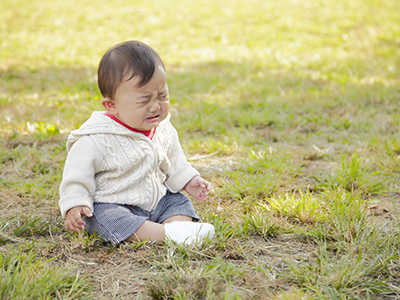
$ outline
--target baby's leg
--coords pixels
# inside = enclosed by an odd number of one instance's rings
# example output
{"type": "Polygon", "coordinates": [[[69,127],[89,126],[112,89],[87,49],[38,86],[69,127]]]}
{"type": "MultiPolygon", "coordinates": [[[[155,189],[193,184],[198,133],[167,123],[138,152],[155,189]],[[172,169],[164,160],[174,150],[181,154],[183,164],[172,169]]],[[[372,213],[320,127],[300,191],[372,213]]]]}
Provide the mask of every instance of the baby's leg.
{"type": "MultiPolygon", "coordinates": [[[[137,241],[143,241],[148,240],[159,244],[164,242],[167,238],[179,244],[192,244],[197,239],[193,231],[189,229],[187,223],[197,216],[193,213],[188,215],[180,214],[175,214],[173,210],[165,219],[159,220],[159,214],[153,214],[157,217],[151,221],[146,218],[151,217],[151,213],[140,208],[117,204],[109,203],[94,203],[95,208],[93,213],[93,217],[85,219],[86,224],[85,229],[91,234],[96,233],[106,241],[111,241],[114,245],[124,241],[130,242],[137,241]]],[[[165,210],[160,211],[165,213],[165,210]]]]}
{"type": "MultiPolygon", "coordinates": [[[[179,244],[183,244],[187,245],[199,242],[206,237],[211,238],[214,236],[214,228],[211,224],[199,223],[194,223],[193,220],[199,220],[199,217],[195,214],[193,206],[189,198],[181,193],[176,193],[174,194],[167,191],[166,195],[161,199],[155,210],[150,213],[150,220],[145,221],[135,232],[125,240],[129,242],[136,241],[141,241],[148,240],[157,243],[163,243],[166,239],[171,240],[179,244]]],[[[135,210],[139,210],[137,207],[135,210]]]]}
{"type": "Polygon", "coordinates": [[[127,242],[139,241],[143,241],[148,240],[152,242],[160,243],[164,242],[165,236],[165,228],[163,224],[161,224],[153,222],[146,220],[142,225],[136,232],[126,239],[127,242]]]}
{"type": "Polygon", "coordinates": [[[193,218],[188,216],[182,215],[177,215],[170,217],[165,220],[161,223],[164,223],[162,224],[169,223],[177,221],[188,221],[192,222],[193,220],[193,218]]]}
{"type": "Polygon", "coordinates": [[[128,242],[139,241],[143,241],[148,240],[159,244],[165,241],[166,237],[167,237],[177,243],[182,244],[192,244],[196,241],[196,237],[191,230],[187,229],[184,223],[180,222],[166,222],[165,225],[149,221],[145,221],[141,227],[132,235],[125,240],[128,242]]]}

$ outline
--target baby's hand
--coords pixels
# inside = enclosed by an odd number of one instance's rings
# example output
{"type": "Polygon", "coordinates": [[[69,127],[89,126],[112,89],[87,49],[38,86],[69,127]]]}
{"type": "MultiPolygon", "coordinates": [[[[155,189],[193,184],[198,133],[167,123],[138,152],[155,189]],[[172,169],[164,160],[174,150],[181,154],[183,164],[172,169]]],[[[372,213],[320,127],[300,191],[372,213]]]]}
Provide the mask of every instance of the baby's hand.
{"type": "Polygon", "coordinates": [[[77,232],[84,229],[85,222],[82,220],[82,216],[92,217],[92,214],[90,208],[86,206],[78,206],[72,208],[67,212],[66,219],[64,225],[66,229],[72,231],[77,232]]]}
{"type": "Polygon", "coordinates": [[[195,176],[188,182],[184,188],[187,193],[191,196],[194,197],[201,202],[202,202],[207,199],[208,194],[211,188],[211,184],[199,176],[195,176]]]}

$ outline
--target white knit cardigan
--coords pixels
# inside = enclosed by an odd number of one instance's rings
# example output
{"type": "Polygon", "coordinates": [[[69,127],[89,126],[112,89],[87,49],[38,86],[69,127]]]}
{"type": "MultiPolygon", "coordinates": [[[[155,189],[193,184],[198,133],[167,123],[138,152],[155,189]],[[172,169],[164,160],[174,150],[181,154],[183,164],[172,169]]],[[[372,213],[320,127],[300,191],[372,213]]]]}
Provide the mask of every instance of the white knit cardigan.
{"type": "Polygon", "coordinates": [[[199,174],[187,160],[180,145],[177,132],[170,122],[170,115],[160,123],[152,140],[140,133],[133,132],[103,114],[105,112],[95,112],[78,130],[72,131],[68,138],[67,147],[68,153],[64,168],[63,177],[60,187],[60,199],[59,203],[61,214],[65,217],[68,210],[76,206],[88,206],[93,212],[93,202],[114,203],[134,205],[150,211],[156,207],[159,201],[165,194],[167,188],[172,192],[177,192],[183,189],[187,182],[199,174]]]}

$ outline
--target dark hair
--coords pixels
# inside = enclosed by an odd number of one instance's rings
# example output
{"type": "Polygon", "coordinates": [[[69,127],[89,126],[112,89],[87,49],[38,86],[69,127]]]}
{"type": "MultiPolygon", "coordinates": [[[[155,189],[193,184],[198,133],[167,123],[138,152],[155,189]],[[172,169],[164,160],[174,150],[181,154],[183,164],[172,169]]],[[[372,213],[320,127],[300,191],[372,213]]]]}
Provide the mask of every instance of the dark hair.
{"type": "Polygon", "coordinates": [[[114,98],[117,89],[124,79],[127,81],[138,75],[140,79],[137,85],[139,87],[143,86],[150,81],[154,73],[157,62],[161,63],[165,70],[165,66],[156,51],[147,45],[141,42],[132,40],[133,41],[127,41],[116,45],[107,50],[100,61],[98,69],[98,84],[101,94],[105,97],[112,99],[114,98]]]}

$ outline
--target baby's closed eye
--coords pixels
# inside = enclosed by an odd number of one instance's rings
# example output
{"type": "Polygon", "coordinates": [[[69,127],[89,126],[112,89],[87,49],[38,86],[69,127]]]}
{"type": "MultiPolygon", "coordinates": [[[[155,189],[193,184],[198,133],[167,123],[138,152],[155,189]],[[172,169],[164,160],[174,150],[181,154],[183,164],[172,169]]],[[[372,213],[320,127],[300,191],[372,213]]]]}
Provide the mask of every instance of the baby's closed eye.
{"type": "Polygon", "coordinates": [[[169,97],[169,95],[167,94],[162,95],[164,94],[160,95],[159,94],[158,99],[163,100],[167,100],[169,97]]]}

